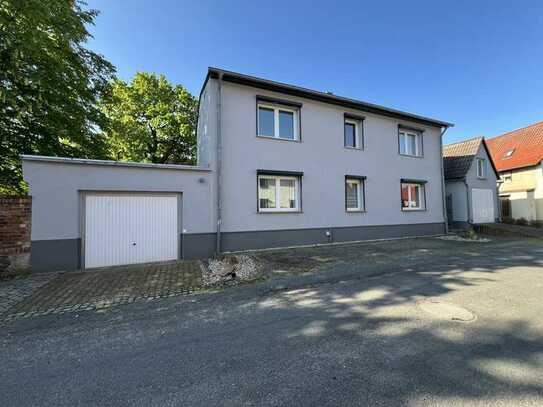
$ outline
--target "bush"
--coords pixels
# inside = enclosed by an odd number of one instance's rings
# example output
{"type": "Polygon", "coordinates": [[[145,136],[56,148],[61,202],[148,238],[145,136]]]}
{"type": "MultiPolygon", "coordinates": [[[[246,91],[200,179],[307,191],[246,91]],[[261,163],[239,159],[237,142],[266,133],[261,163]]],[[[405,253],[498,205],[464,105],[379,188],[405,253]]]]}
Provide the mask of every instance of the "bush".
{"type": "Polygon", "coordinates": [[[503,217],[502,219],[502,223],[509,224],[514,224],[514,219],[510,217],[503,217]]]}
{"type": "Polygon", "coordinates": [[[530,222],[530,226],[536,227],[538,228],[542,228],[543,226],[543,221],[539,220],[534,220],[530,222]]]}
{"type": "Polygon", "coordinates": [[[527,226],[528,225],[528,221],[523,217],[520,218],[515,220],[515,224],[523,226],[527,226]]]}

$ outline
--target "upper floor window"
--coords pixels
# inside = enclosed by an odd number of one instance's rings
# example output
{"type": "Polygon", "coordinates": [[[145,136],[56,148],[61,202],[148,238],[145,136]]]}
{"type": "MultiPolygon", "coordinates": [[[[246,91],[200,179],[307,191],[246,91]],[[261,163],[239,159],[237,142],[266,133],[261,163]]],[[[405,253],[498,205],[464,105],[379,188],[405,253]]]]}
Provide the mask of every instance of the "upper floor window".
{"type": "Polygon", "coordinates": [[[345,114],[344,123],[344,146],[347,148],[363,149],[364,140],[363,139],[363,122],[364,118],[356,116],[345,114]]]}
{"type": "Polygon", "coordinates": [[[258,102],[257,108],[258,112],[257,117],[257,124],[258,136],[269,137],[288,140],[299,140],[298,122],[299,110],[293,107],[258,102]]]}
{"type": "Polygon", "coordinates": [[[399,141],[399,151],[401,155],[420,157],[423,155],[422,132],[400,128],[398,133],[399,141]]]}
{"type": "Polygon", "coordinates": [[[345,176],[345,206],[347,212],[360,212],[365,210],[364,199],[364,177],[345,176]]]}
{"type": "Polygon", "coordinates": [[[416,181],[402,180],[401,185],[401,204],[402,210],[425,210],[425,183],[421,181],[416,181]]]}
{"type": "Polygon", "coordinates": [[[278,175],[258,174],[258,212],[295,212],[300,211],[300,176],[278,175]]]}
{"type": "Polygon", "coordinates": [[[477,158],[476,160],[477,170],[477,177],[480,178],[485,178],[486,176],[486,160],[481,158],[477,158]]]}
{"type": "Polygon", "coordinates": [[[511,183],[512,181],[512,173],[505,173],[502,177],[503,182],[506,183],[511,183]]]}

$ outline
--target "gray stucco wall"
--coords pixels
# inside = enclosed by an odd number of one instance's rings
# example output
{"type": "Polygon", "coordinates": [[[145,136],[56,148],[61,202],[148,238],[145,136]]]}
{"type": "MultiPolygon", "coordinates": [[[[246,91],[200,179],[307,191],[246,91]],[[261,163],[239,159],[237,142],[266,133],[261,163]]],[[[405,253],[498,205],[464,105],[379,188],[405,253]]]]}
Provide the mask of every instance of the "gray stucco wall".
{"type": "Polygon", "coordinates": [[[444,222],[442,198],[440,128],[406,122],[300,98],[289,97],[281,94],[225,82],[222,91],[223,107],[222,111],[223,153],[223,231],[228,232],[363,226],[376,225],[430,224],[444,222]],[[304,173],[302,181],[302,213],[258,213],[256,197],[256,169],[299,171],[304,173]],[[262,95],[304,103],[301,109],[301,142],[285,141],[256,137],[256,95],[262,95]],[[402,212],[400,206],[400,178],[426,180],[426,211],[414,212],[402,212]],[[344,178],[345,174],[366,176],[366,213],[346,213],[344,199],[344,178]],[[424,158],[405,157],[398,154],[398,124],[424,128],[424,158]],[[344,149],[343,130],[344,113],[364,115],[364,150],[344,149]]]}
{"type": "Polygon", "coordinates": [[[446,195],[452,195],[453,217],[452,222],[468,222],[468,204],[467,187],[463,181],[450,181],[445,184],[446,191],[446,195]]]}
{"type": "MultiPolygon", "coordinates": [[[[499,202],[497,186],[497,178],[491,164],[490,159],[482,143],[475,158],[482,158],[486,160],[486,175],[484,179],[477,178],[477,168],[476,159],[474,159],[466,175],[466,181],[470,188],[470,195],[473,188],[486,189],[490,189],[494,191],[493,195],[494,201],[494,208],[495,218],[499,218],[499,202]]],[[[471,203],[471,197],[469,201],[471,203]]]]}
{"type": "Polygon", "coordinates": [[[183,234],[181,251],[185,258],[200,257],[202,236],[214,233],[215,222],[213,202],[210,198],[213,194],[213,179],[210,171],[184,168],[178,169],[159,167],[134,167],[130,166],[87,164],[73,162],[39,161],[23,159],[23,176],[30,186],[30,194],[33,198],[32,225],[31,237],[32,241],[31,261],[33,270],[68,270],[80,268],[80,240],[82,235],[80,220],[82,212],[81,191],[167,192],[177,192],[182,194],[180,228],[183,234]],[[201,243],[194,243],[194,238],[201,243]]]}

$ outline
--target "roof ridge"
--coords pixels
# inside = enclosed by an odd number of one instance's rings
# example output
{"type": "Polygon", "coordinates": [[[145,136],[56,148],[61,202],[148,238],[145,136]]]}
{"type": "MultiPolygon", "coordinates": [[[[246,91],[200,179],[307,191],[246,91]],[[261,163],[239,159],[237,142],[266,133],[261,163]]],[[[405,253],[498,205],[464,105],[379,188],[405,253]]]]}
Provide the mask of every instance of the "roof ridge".
{"type": "Polygon", "coordinates": [[[508,135],[515,132],[526,129],[543,124],[543,120],[538,122],[512,130],[497,136],[487,139],[487,141],[499,139],[500,138],[508,135]]]}
{"type": "Polygon", "coordinates": [[[483,140],[484,138],[484,136],[476,136],[478,137],[473,137],[469,139],[464,140],[453,143],[447,144],[443,146],[445,147],[453,146],[455,145],[465,143],[478,139],[483,140]]]}

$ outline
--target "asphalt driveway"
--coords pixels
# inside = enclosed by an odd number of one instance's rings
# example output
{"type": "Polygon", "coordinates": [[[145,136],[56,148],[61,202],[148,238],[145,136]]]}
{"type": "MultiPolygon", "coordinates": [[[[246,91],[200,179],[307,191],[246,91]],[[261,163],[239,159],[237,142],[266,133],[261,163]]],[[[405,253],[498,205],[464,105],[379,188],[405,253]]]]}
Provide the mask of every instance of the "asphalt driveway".
{"type": "Polygon", "coordinates": [[[299,276],[299,288],[282,290],[267,283],[243,286],[223,291],[110,308],[105,313],[83,312],[19,320],[1,329],[0,340],[1,392],[4,405],[107,406],[176,406],[303,405],[326,406],[392,405],[431,406],[472,405],[543,406],[543,246],[540,241],[524,241],[503,246],[486,246],[427,257],[425,261],[372,266],[356,260],[330,263],[318,258],[328,275],[337,275],[337,280],[319,278],[323,273],[299,276]],[[471,323],[450,317],[456,312],[475,316],[471,323]],[[430,300],[438,305],[434,308],[424,306],[430,300]]]}

